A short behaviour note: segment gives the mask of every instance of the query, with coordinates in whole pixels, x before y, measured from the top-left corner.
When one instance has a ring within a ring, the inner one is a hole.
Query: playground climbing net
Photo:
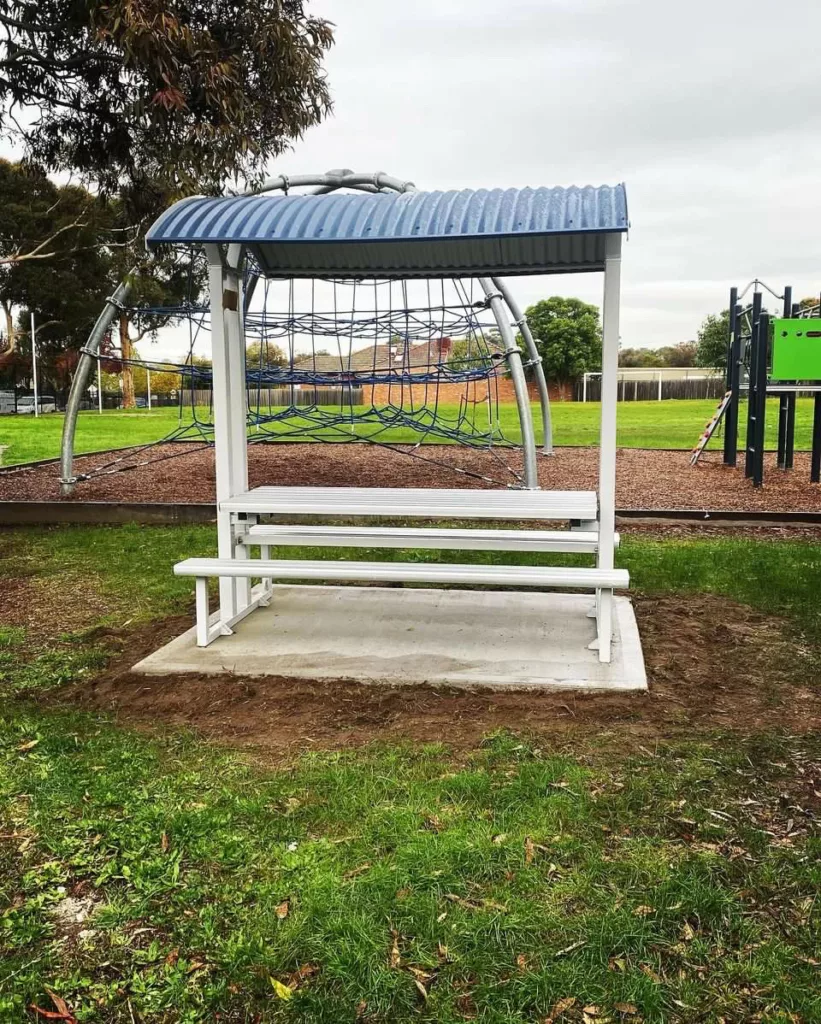
[[[505,433],[500,414],[500,389],[504,386],[507,356],[485,291],[472,279],[397,280],[315,279],[265,279],[250,265],[245,274],[245,309],[247,432],[249,444],[295,441],[352,442],[387,447],[404,455],[446,465],[422,447],[426,442],[452,443],[489,451],[502,478],[458,470],[485,480],[517,487],[522,475],[502,453],[520,444]],[[188,448],[167,449],[168,442],[213,443],[214,431],[210,353],[210,315],[195,286],[196,275],[192,273],[189,299],[178,307],[132,307],[124,311],[138,327],[149,322],[173,324],[177,333],[185,331],[187,352],[181,362],[126,359],[110,349],[103,359],[148,370],[178,375],[178,423],[165,437],[92,469],[85,476],[115,472],[186,453]]]

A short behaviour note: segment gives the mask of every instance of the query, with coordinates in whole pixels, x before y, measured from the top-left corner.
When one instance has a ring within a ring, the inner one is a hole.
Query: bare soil
[[[103,675],[61,691],[57,700],[113,714],[120,722],[152,730],[163,726],[191,728],[214,742],[251,749],[258,756],[280,758],[299,750],[349,747],[379,741],[445,742],[455,750],[473,748],[487,733],[502,728],[537,737],[556,746],[605,744],[631,750],[638,743],[723,731],[753,734],[761,730],[781,729],[796,734],[821,728],[821,693],[814,684],[811,655],[796,649],[796,640],[780,620],[719,597],[679,595],[667,598],[639,598],[635,602],[651,685],[647,694],[547,694],[471,691],[417,687],[396,688],[276,677],[254,678],[183,675],[158,679],[132,674],[129,669],[138,659],[187,627],[191,620],[182,616],[147,630],[122,637],[122,650]]]
[[[409,446],[386,448],[363,444],[278,443],[249,446],[249,485],[308,485],[386,487],[499,487],[514,482],[506,467],[521,471],[521,453],[515,450],[478,451],[450,445],[428,445],[413,453]],[[765,486],[755,490],[740,469],[725,468],[716,454],[691,467],[688,452],[635,449],[618,450],[617,507],[624,509],[675,509],[792,512],[821,510],[821,486],[810,484],[809,454],[797,453],[793,472],[778,471],[773,454],[766,457]],[[215,501],[214,450],[177,442],[142,452],[92,455],[76,459],[76,472],[92,474],[116,458],[116,472],[104,472],[78,484],[68,500],[141,502],[208,503]],[[597,478],[598,452],[596,448],[558,448],[554,457],[540,457],[539,471],[542,487],[558,489],[595,489]],[[60,500],[59,466],[52,464],[28,468],[12,468],[0,472],[0,500]]]

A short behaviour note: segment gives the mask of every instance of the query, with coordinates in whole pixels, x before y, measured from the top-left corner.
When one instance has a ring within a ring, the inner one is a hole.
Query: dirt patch
[[[162,641],[157,630],[133,635],[106,674],[62,692],[58,698],[90,709],[112,712],[120,722],[155,729],[158,725],[190,727],[215,742],[248,748],[263,756],[279,757],[296,750],[351,747],[377,740],[443,741],[455,749],[470,748],[495,729],[509,729],[560,744],[596,741],[629,747],[644,742],[722,730],[750,733],[777,727],[798,734],[821,727],[821,696],[782,621],[718,597],[699,595],[635,600],[651,686],[649,694],[553,694],[472,692],[424,687],[389,688],[348,683],[274,678],[175,676],[160,680],[132,674],[129,667]],[[182,630],[178,619],[158,632],[166,637]]]
[[[87,575],[76,581],[65,575],[49,577],[5,577],[0,588],[0,623],[6,626],[23,627],[33,637],[41,640],[82,629],[97,621],[110,610],[110,602],[95,590],[93,576]]]
[[[385,448],[364,444],[278,443],[248,447],[250,485],[401,487],[504,487],[515,481],[506,466],[521,474],[522,460],[519,450],[478,451],[451,445],[426,445],[418,451],[408,446]],[[821,511],[821,487],[809,483],[809,454],[796,453],[794,470],[788,474],[776,469],[774,453],[766,456],[765,486],[755,490],[740,469],[725,468],[716,454],[691,467],[687,451],[618,450],[617,506],[624,509],[703,509],[776,512]],[[194,503],[215,501],[214,450],[177,443],[127,455],[100,454],[76,459],[76,473],[92,473],[116,457],[123,472],[95,476],[78,484],[69,500]],[[594,448],[558,448],[554,456],[539,458],[539,476],[542,487],[556,489],[596,489],[599,452]],[[60,500],[58,465],[0,471],[0,500]]]

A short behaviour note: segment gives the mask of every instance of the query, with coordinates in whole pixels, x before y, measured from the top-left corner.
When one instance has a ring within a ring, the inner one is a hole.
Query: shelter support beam
[[[603,318],[599,484],[598,492],[599,509],[597,568],[607,570],[613,569],[615,554],[615,512],[617,398],[621,264],[621,235],[611,234],[607,239],[604,279]],[[599,660],[608,664],[611,659],[613,616],[613,590],[603,588],[598,591],[596,604]]]
[[[246,491],[248,487],[246,427],[245,349],[242,322],[242,279],[240,271],[242,252],[238,246],[230,246],[226,260],[218,246],[208,244],[206,251],[208,262],[212,333],[213,400],[215,448],[218,550],[219,557],[225,559],[245,557],[244,547],[237,550],[230,513],[219,511],[220,503]],[[226,622],[234,618],[249,605],[249,583],[232,577],[220,578],[220,620]]]

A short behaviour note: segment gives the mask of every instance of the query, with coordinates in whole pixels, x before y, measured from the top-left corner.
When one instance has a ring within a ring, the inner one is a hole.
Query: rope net
[[[506,379],[506,353],[484,289],[474,279],[396,280],[263,279],[252,267],[246,271],[246,292],[250,297],[243,317],[246,345],[246,407],[249,444],[300,441],[363,443],[387,448],[489,481],[517,487],[522,476],[498,451],[519,447],[519,440],[506,435],[500,413],[500,387]],[[155,372],[178,374],[178,424],[165,437],[90,471],[86,476],[136,467],[135,456],[175,440],[213,444],[214,433],[209,308],[194,292],[192,273],[192,297],[179,306],[129,308],[126,313],[137,327],[154,322],[170,323],[186,334],[187,356],[181,361],[126,359],[111,349],[105,359]],[[504,479],[453,467],[420,448],[438,442],[489,450]],[[156,453],[156,459],[174,457],[166,451]]]

